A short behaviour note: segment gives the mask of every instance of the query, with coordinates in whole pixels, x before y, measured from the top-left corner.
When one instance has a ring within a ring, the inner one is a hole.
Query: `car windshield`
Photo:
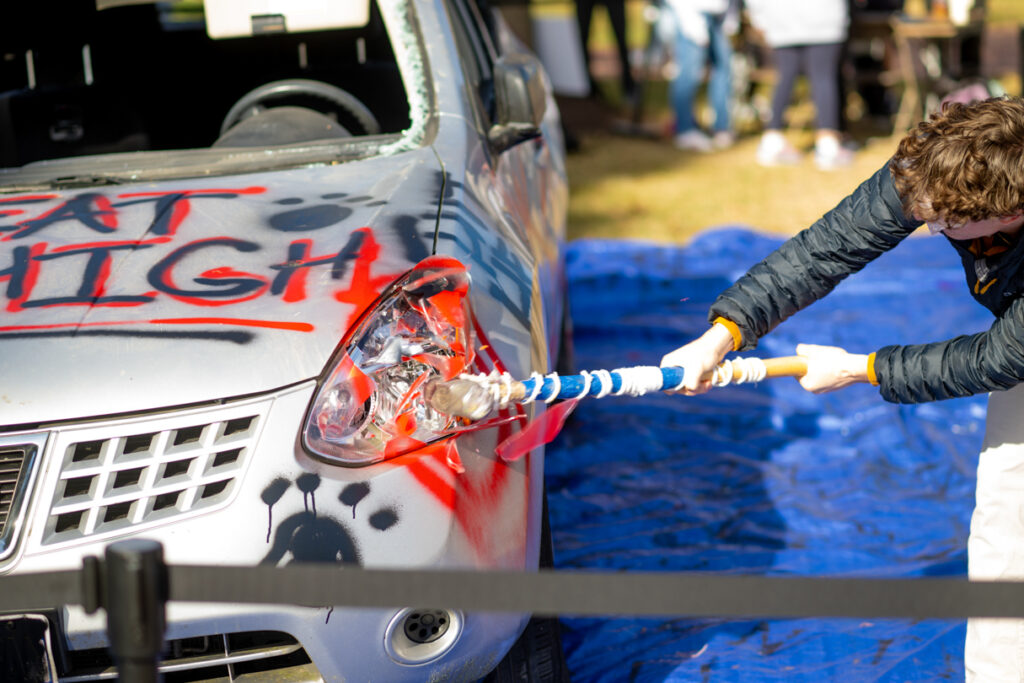
[[[259,171],[342,161],[395,152],[421,145],[431,109],[425,57],[412,8],[402,0],[344,0],[332,15],[321,0],[291,0],[282,4],[259,0],[189,0],[155,3],[136,0],[63,0],[59,3],[20,1],[7,10],[0,31],[0,193]]]

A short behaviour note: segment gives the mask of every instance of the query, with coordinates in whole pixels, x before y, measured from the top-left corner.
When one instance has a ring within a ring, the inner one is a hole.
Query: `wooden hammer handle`
[[[767,371],[766,378],[791,376],[792,377],[801,377],[807,373],[807,363],[806,358],[799,356],[788,356],[784,357],[768,358],[762,360]],[[736,381],[742,378],[742,370],[734,365],[733,370],[733,380]]]
[[[797,377],[801,377],[805,375],[807,371],[807,358],[800,356],[787,356],[781,357],[764,359],[767,372],[767,377],[783,377],[788,376]]]

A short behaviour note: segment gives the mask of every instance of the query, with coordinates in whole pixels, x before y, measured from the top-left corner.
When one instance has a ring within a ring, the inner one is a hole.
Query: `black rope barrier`
[[[0,576],[0,612],[21,612],[46,609],[68,604],[83,605],[83,570],[69,570],[64,571],[7,576]]]
[[[527,612],[545,616],[569,615],[735,617],[829,617],[939,619],[974,617],[1024,617],[1024,582],[975,582],[954,578],[875,579],[747,576],[672,572],[600,572],[559,570],[517,571],[340,569],[332,565],[251,568],[180,566],[170,567],[170,599],[206,602],[275,603],[313,606],[458,608],[469,611]]]
[[[931,619],[1024,618],[1024,581],[970,581],[960,578],[915,578],[893,579],[761,576],[681,572],[629,572],[542,570],[536,572],[446,569],[414,570],[353,568],[330,564],[309,564],[274,567],[165,565],[161,546],[154,541],[134,540],[110,544],[103,559],[87,558],[82,569],[0,577],[0,612],[31,612],[70,604],[81,605],[89,612],[104,608],[112,650],[124,683],[156,682],[157,660],[162,645],[166,601],[283,604],[316,607],[444,608],[471,611],[523,612],[546,616],[655,616],[792,618],[817,617]]]
[[[917,578],[893,579],[761,576],[668,572],[626,572],[543,570],[532,572],[480,570],[406,570],[345,568],[334,565],[296,565],[281,567],[158,565],[166,575],[166,600],[193,602],[222,602],[311,606],[386,607],[418,606],[484,611],[528,612],[539,615],[746,617],[800,618],[815,617],[954,619],[971,617],[1024,618],[1024,581],[970,581],[959,578]],[[101,572],[89,563],[83,569],[0,577],[0,612],[28,612],[70,604],[81,605],[90,611],[107,606],[129,587],[123,579],[114,579],[102,598],[103,586],[93,584]],[[110,547],[125,552],[118,542]]]

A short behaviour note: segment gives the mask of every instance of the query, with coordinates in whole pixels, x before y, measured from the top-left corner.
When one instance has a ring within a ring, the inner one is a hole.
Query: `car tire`
[[[559,620],[555,617],[533,617],[529,621],[523,633],[497,667],[481,683],[568,683],[571,679],[562,646]],[[553,567],[553,551],[547,504],[547,498],[545,492],[542,510],[542,528],[539,565],[542,569]]]

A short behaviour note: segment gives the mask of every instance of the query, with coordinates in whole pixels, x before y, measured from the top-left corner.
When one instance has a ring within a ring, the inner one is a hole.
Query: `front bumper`
[[[311,381],[270,395],[213,406],[3,434],[0,449],[30,444],[39,451],[24,478],[30,489],[12,519],[18,527],[0,567],[4,574],[79,568],[85,556],[101,555],[108,542],[139,536],[159,541],[169,564],[283,565],[295,562],[324,562],[347,566],[410,568],[463,567],[518,569],[536,567],[540,522],[540,459],[506,463],[492,455],[498,429],[460,437],[460,452],[467,472],[459,474],[435,456],[410,455],[365,468],[342,468],[309,458],[300,448],[297,436],[315,385]],[[452,631],[445,642],[418,649],[395,639],[407,611],[172,603],[168,606],[167,641],[192,642],[199,637],[227,640],[235,634],[276,633],[296,641],[323,680],[423,681],[440,675],[447,680],[474,680],[487,672],[513,643],[525,621],[524,615],[453,614]],[[107,645],[104,617],[71,606],[60,611],[60,643],[71,653],[99,649]]]

